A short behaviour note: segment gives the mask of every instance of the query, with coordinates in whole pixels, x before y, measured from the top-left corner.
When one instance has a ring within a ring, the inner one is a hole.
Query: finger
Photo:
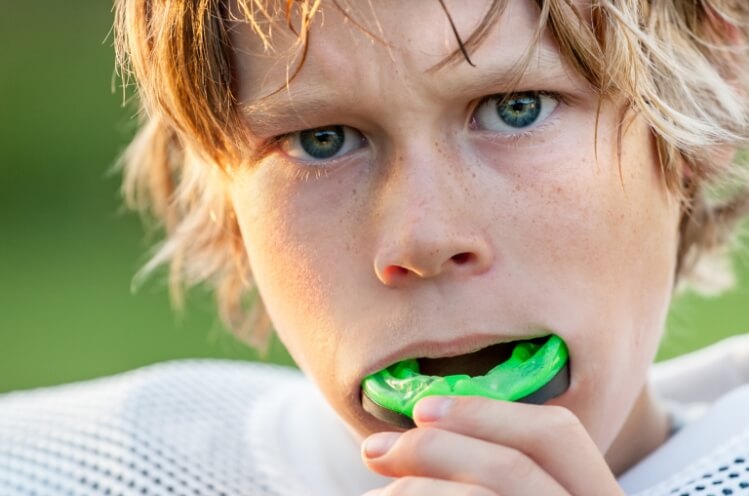
[[[435,427],[519,450],[531,458],[572,494],[578,495],[623,494],[601,453],[577,417],[568,409],[557,406],[525,404],[491,400],[479,397],[429,397],[417,403],[414,413],[417,425]],[[585,473],[586,477],[579,477],[580,473]]]
[[[411,430],[401,434],[395,433],[376,434],[367,439],[363,447],[364,462],[374,471],[389,477],[403,477],[412,476],[439,479],[481,486],[504,496],[524,496],[529,494],[560,495],[568,494],[556,481],[527,456],[517,450],[441,429],[425,427]]]
[[[494,492],[480,486],[450,481],[419,477],[403,477],[393,482],[384,488],[367,492],[364,496],[422,496],[426,495],[433,496],[499,496]]]

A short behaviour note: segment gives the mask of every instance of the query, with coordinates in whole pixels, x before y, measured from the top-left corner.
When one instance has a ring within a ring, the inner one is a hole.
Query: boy
[[[262,345],[265,314],[297,363],[335,412],[332,416],[304,379],[266,366],[180,365],[67,392],[50,392],[47,399],[95,398],[93,424],[105,426],[104,448],[89,449],[108,469],[93,491],[216,494],[437,495],[620,494],[624,491],[749,493],[740,469],[749,446],[746,422],[720,409],[705,418],[739,429],[733,444],[721,437],[655,476],[647,469],[668,465],[659,460],[615,479],[659,448],[689,445],[688,429],[668,440],[679,426],[646,383],[675,284],[691,274],[702,254],[725,245],[731,225],[744,213],[747,197],[732,158],[747,140],[747,53],[743,42],[749,28],[749,8],[740,2],[511,1],[475,2],[242,2],[121,0],[117,6],[120,51],[138,80],[144,111],[144,126],[125,157],[125,191],[132,204],[151,210],[167,228],[167,238],[145,271],[170,262],[175,289],[207,280],[215,285],[223,318],[241,335]],[[413,415],[417,428],[402,432],[363,410],[361,381],[382,369],[413,358],[440,377],[467,364],[496,365],[511,343],[546,339],[558,335],[569,349],[569,387],[540,406],[469,396],[431,396],[417,403]],[[728,177],[742,187],[715,200],[708,188]],[[746,387],[732,397],[729,410],[749,406]],[[71,425],[55,430],[94,436],[76,425],[82,417],[70,412]],[[43,397],[7,404],[20,416]],[[259,295],[251,316],[244,311],[255,287]],[[696,460],[708,468],[704,473],[689,465]],[[719,360],[736,355],[733,349],[721,352]]]

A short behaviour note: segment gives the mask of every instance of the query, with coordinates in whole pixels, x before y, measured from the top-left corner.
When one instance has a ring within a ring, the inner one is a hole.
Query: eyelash
[[[523,142],[531,139],[540,134],[557,123],[559,119],[557,115],[560,106],[569,106],[569,100],[565,95],[552,91],[534,91],[540,96],[552,98],[557,101],[557,106],[542,123],[525,130],[520,130],[515,133],[506,133],[494,132],[478,129],[475,126],[476,113],[483,104],[491,100],[498,99],[506,99],[515,95],[520,95],[524,93],[530,93],[534,90],[516,91],[508,93],[499,93],[481,98],[473,107],[471,111],[468,126],[478,133],[482,133],[487,138],[491,140],[508,144],[512,146],[520,146]]]
[[[294,167],[292,171],[293,176],[292,179],[302,182],[307,182],[311,179],[313,180],[317,180],[328,177],[329,173],[329,167],[311,166],[306,167]]]
[[[468,128],[483,134],[486,138],[508,144],[512,146],[520,146],[523,142],[531,139],[557,123],[558,119],[557,114],[558,108],[554,109],[544,121],[538,125],[526,130],[521,130],[516,133],[505,133],[488,131],[475,128],[476,111],[485,103],[494,99],[500,99],[531,92],[532,91],[516,91],[511,93],[502,93],[486,96],[477,101],[472,107],[468,124]],[[305,181],[312,179],[320,179],[328,176],[331,165],[340,160],[348,158],[348,154],[342,156],[316,162],[311,161],[303,165],[298,164],[293,173],[294,179]],[[256,156],[261,157],[278,150],[284,141],[305,130],[300,130],[282,134],[272,137],[260,147]],[[568,99],[562,94],[551,91],[536,91],[538,95],[551,98],[557,101],[559,105],[568,106]],[[297,163],[301,161],[292,157],[287,157],[291,161]]]
[[[294,158],[287,155],[287,160],[299,164],[300,162],[304,164],[297,167],[298,171],[294,173],[295,178],[304,180],[308,180],[310,175],[315,174],[315,179],[322,177],[327,177],[331,166],[340,160],[345,160],[349,158],[350,152],[344,155],[325,160],[304,162],[304,160]],[[271,137],[267,142],[261,145],[261,149],[257,155],[261,159],[271,153],[276,152],[284,153],[281,149],[282,144],[285,140],[290,139],[295,135],[308,130],[303,128],[302,130],[294,131]],[[323,125],[321,128],[327,127]]]
[[[519,147],[526,141],[534,139],[537,135],[541,134],[549,128],[553,127],[559,119],[553,114],[542,123],[531,129],[511,134],[503,134],[477,131],[483,133],[487,139],[507,144],[514,147]]]

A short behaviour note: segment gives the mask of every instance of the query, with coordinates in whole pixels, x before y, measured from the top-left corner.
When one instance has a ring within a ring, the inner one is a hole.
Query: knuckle
[[[451,409],[451,413],[454,413],[456,417],[462,421],[466,419],[474,419],[476,412],[479,412],[488,405],[495,406],[494,403],[489,403],[490,400],[486,398],[478,396],[462,396],[455,399],[455,406]]]
[[[462,432],[467,432],[471,433],[486,430],[494,419],[491,413],[498,407],[498,402],[483,397],[475,396],[462,396],[455,398],[454,406],[450,408],[448,414],[450,418],[446,419],[448,424]]]
[[[418,429],[412,429],[403,434],[403,443],[407,449],[415,454],[433,453],[439,439],[439,430],[434,428],[427,427],[423,427]]]
[[[504,455],[495,459],[495,467],[492,468],[500,473],[509,473],[518,478],[526,478],[533,472],[534,465],[530,458],[520,451],[513,449],[507,449],[504,453]]]
[[[435,455],[440,452],[437,446],[439,429],[423,427],[416,429],[412,429],[403,433],[398,443],[398,453],[396,467],[396,473],[405,476],[406,474],[415,475],[423,474],[427,470]]]
[[[570,410],[564,407],[555,405],[547,407],[551,426],[556,429],[572,430],[576,430],[580,428],[581,424],[577,416]]]

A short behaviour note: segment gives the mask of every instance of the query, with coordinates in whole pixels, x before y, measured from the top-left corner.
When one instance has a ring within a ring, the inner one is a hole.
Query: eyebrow
[[[349,107],[356,102],[348,98],[341,98],[341,93],[333,91],[331,85],[324,82],[299,82],[295,80],[274,93],[242,105],[242,114],[251,132],[258,135],[265,135],[277,133],[280,126],[290,126],[302,129],[312,126],[306,124],[307,118],[316,118],[330,114],[343,107]],[[456,93],[475,96],[526,90],[544,89],[530,86],[545,86],[561,78],[568,79],[568,75],[557,52],[539,45],[526,59],[526,54],[509,64],[501,63],[491,67],[470,67],[466,65],[461,71],[482,71],[479,77],[447,76],[441,85],[440,92],[445,94]],[[444,73],[445,66],[432,74]],[[428,68],[424,74],[431,73]]]
[[[542,88],[526,87],[530,85],[537,86],[547,85],[561,79],[570,79],[558,53],[550,48],[539,46],[533,52],[525,54],[512,63],[485,67],[480,77],[476,78],[459,78],[453,79],[447,78],[446,83],[448,91],[458,91],[469,94],[478,94],[496,88],[501,92],[507,92],[538,89]],[[441,68],[436,72],[444,71],[447,66]],[[471,67],[466,70],[476,70]]]
[[[250,129],[254,133],[261,135],[275,132],[279,122],[285,123],[290,122],[297,122],[304,125],[305,116],[318,115],[330,108],[332,98],[340,95],[331,91],[330,85],[317,83],[306,83],[298,86],[292,83],[278,91],[249,103],[241,105],[242,114]]]

